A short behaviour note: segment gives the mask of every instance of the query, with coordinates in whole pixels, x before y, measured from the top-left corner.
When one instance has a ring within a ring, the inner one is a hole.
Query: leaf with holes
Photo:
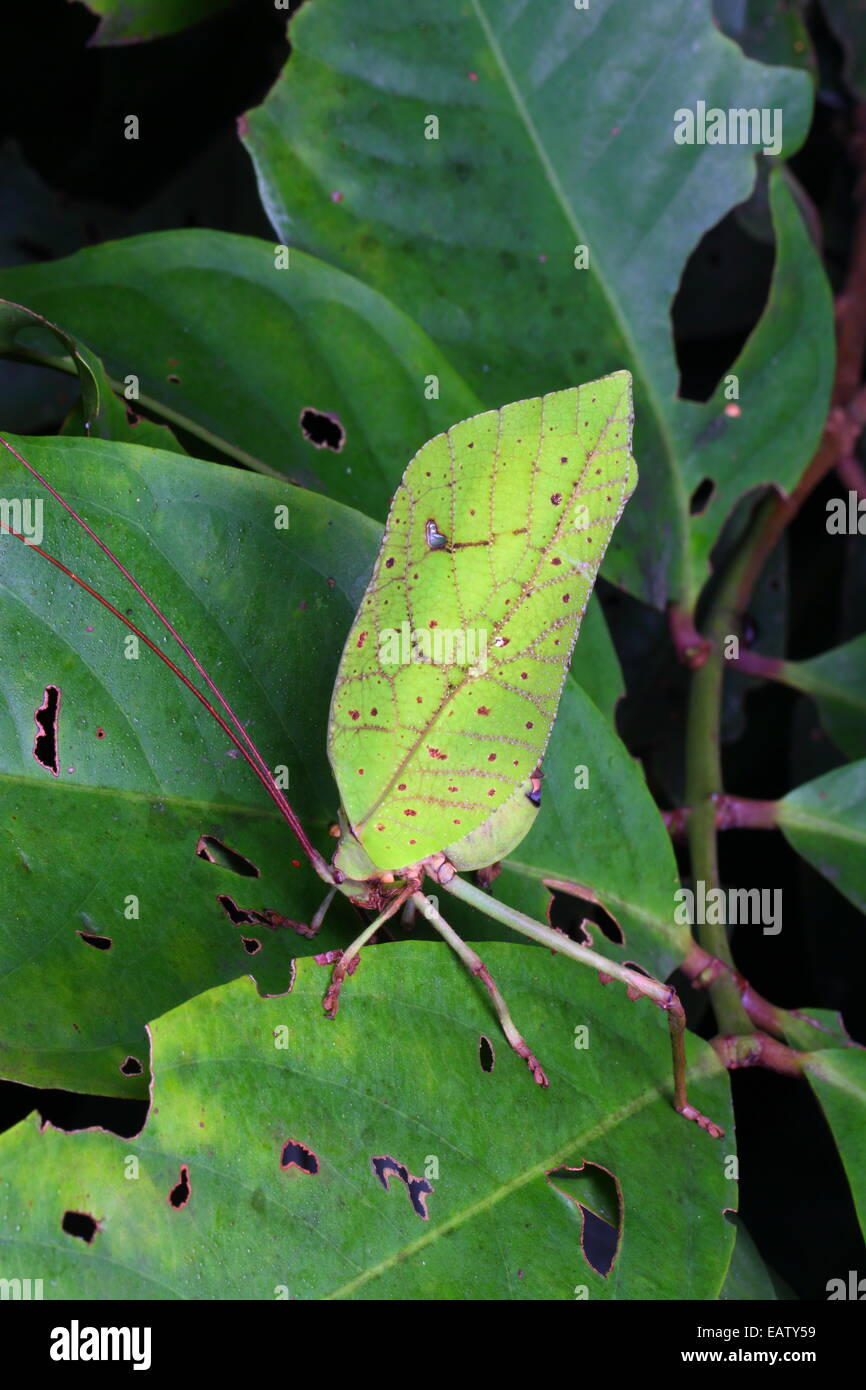
[[[679,376],[671,320],[678,284],[700,239],[747,199],[769,163],[754,125],[721,143],[703,142],[698,111],[774,113],[771,147],[783,159],[797,150],[809,126],[813,86],[807,73],[751,61],[714,25],[710,0],[674,0],[635,7],[619,0],[595,0],[587,7],[481,0],[415,0],[412,27],[395,19],[392,0],[315,0],[290,21],[291,57],[266,100],[249,114],[243,137],[254,163],[264,205],[281,239],[323,257],[386,293],[431,335],[487,406],[560,388],[626,366],[634,375],[641,480],[638,505],[628,509],[606,560],[605,575],[662,608],[671,596],[690,607],[707,576],[709,555],[738,497],[769,482],[791,490],[821,437],[833,375],[833,321],[830,288],[782,168],[772,169],[770,198],[776,258],[767,307],[725,380],[704,404],[678,399]],[[709,488],[700,516],[690,516],[690,499],[706,478]]]
[[[216,701],[214,705],[119,607],[109,596],[120,582],[113,571],[102,593],[44,548],[40,555],[132,631],[109,646],[107,690],[117,703],[118,670],[139,660],[139,641],[165,662],[206,709],[267,790],[321,878],[334,890],[376,914],[346,951],[336,952],[325,1012],[336,1014],[341,986],[364,944],[405,904],[420,912],[487,987],[505,1035],[542,1087],[549,1079],[511,1020],[507,1005],[485,965],[420,890],[427,874],[455,897],[519,933],[625,983],[633,996],[648,995],[667,1012],[673,1047],[676,1109],[717,1137],[721,1130],[686,1101],[682,1008],[672,988],[562,935],[460,878],[456,870],[477,868],[489,873],[527,835],[541,804],[541,765],[580,624],[607,541],[634,485],[636,470],[630,454],[631,402],[629,373],[470,419],[429,443],[410,464],[394,501],[373,576],[346,642],[329,718],[330,753],[342,795],[338,846],[330,866],[278,786],[289,765],[267,762],[222,691],[145,589],[54,486],[11,445],[6,450],[54,502],[59,533],[96,546],[181,647]],[[78,942],[103,955],[115,945],[97,918],[139,920],[143,889],[120,890],[125,803],[107,802],[103,837],[117,854],[110,883],[88,882],[93,856],[70,857]],[[61,679],[55,672],[36,711],[35,762],[55,781],[70,752],[60,752]],[[288,926],[309,939],[321,925],[322,911],[288,918],[266,903],[239,903],[224,889],[215,899],[234,928]],[[225,835],[226,813],[217,825],[199,825],[195,856],[223,872],[258,877],[252,857]],[[313,558],[318,572],[317,608],[325,621],[321,574],[326,528],[334,523],[321,499],[302,498],[302,547],[284,546],[292,562]],[[95,748],[106,743],[105,721],[97,721],[93,746],[87,747],[87,690],[92,658],[72,688],[73,751],[81,747],[81,765],[66,768],[86,783]],[[287,533],[294,500],[268,504],[264,480],[246,480],[253,527]],[[405,735],[419,732],[409,721],[421,722],[424,754],[449,765],[443,794],[407,756]],[[39,844],[12,812],[9,841],[17,869],[29,872]],[[178,815],[161,820],[162,800],[147,809],[165,854],[183,852]],[[115,477],[117,535],[132,554],[134,543],[129,527],[132,480]],[[484,798],[472,800],[453,780],[490,781],[497,748],[511,764]],[[12,570],[30,598],[28,540],[19,534]],[[197,464],[171,473],[167,497],[195,486]],[[376,704],[360,719],[350,703],[359,697],[381,703],[389,737],[381,739]],[[225,492],[212,519],[224,527],[234,480],[222,474],[216,488]],[[147,541],[162,555],[171,546],[152,513]],[[371,786],[374,815],[359,815],[352,792]],[[219,599],[230,612],[231,566],[222,561]],[[388,826],[389,842],[365,850],[366,829]],[[48,887],[64,831],[57,829],[50,864],[39,862]],[[78,659],[74,648],[53,653],[57,673]],[[125,785],[123,761],[107,771],[111,789]],[[64,612],[80,628],[78,589]],[[498,732],[478,736],[478,720],[492,717]],[[262,941],[242,933],[242,949],[257,954]],[[389,602],[400,630],[382,628]],[[39,987],[38,973],[25,968],[21,983]],[[466,828],[452,830],[455,809],[467,814]],[[395,640],[409,640],[405,652],[383,654]],[[81,1023],[64,1016],[57,1025],[82,1033]],[[50,814],[68,810],[55,795]],[[127,990],[120,1011],[134,1012]],[[233,553],[221,535],[220,556]],[[595,712],[607,738],[605,715]]]
[[[147,1018],[248,969],[270,993],[288,989],[294,955],[336,947],[342,939],[339,914],[314,943],[254,919],[267,908],[308,923],[321,899],[321,887],[286,847],[286,832],[222,729],[132,634],[26,544],[0,537],[0,619],[4,653],[0,673],[0,896],[3,945],[0,979],[0,1058],[3,1076],[37,1085],[113,1095],[147,1094]],[[328,699],[342,641],[369,572],[381,530],[375,523],[316,494],[168,453],[96,440],[18,441],[27,456],[122,553],[131,570],[152,589],[218,674],[221,686],[288,785],[315,839],[325,843],[336,800],[324,755]],[[33,519],[42,516],[42,546],[104,593],[129,621],[156,635],[146,610],[61,506],[2,450],[3,497],[27,498]],[[139,1070],[122,1069],[130,1055]]]
[[[184,230],[140,236],[88,248],[68,258],[0,270],[0,294],[27,304],[73,332],[98,353],[118,388],[134,368],[140,405],[202,444],[257,470],[284,475],[383,520],[407,456],[438,431],[484,406],[425,333],[381,293],[319,260],[293,249],[284,266],[279,250],[263,240],[207,230]],[[129,430],[131,440],[146,426],[142,422]]]
[[[146,1017],[249,968],[269,993],[286,989],[295,953],[332,949],[346,939],[339,920],[326,924],[315,945],[271,930],[252,916],[270,907],[297,921],[310,922],[322,891],[286,852],[284,827],[268,809],[222,733],[141,644],[137,659],[127,659],[127,631],[34,552],[0,539],[0,615],[8,659],[2,664],[4,753],[0,784],[4,831],[0,882],[5,938],[1,999],[3,1075],[30,1084],[124,1096],[147,1094]],[[324,752],[328,701],[345,634],[373,564],[382,528],[312,493],[290,492],[287,529],[272,524],[287,495],[279,483],[144,449],[86,440],[18,441],[34,464],[112,541],[215,670],[274,767],[286,767],[291,794],[319,844],[338,804]],[[545,813],[496,887],[497,897],[543,918],[549,897],[543,879],[574,877],[615,913],[648,966],[664,975],[683,954],[688,936],[665,917],[677,881],[669,839],[637,768],[611,728],[612,705],[622,686],[603,616],[591,601],[566,687],[545,788]],[[4,453],[0,464],[6,496],[26,493],[43,508],[44,546],[106,594],[132,622],[142,622],[142,604],[133,609],[116,574],[51,496]],[[470,935],[485,936],[482,916],[455,901]],[[573,771],[578,761],[593,766],[592,784],[576,794]],[[629,839],[653,847],[645,857],[627,852]],[[221,845],[255,867],[237,874],[238,862]],[[60,692],[53,721],[50,691]]]
[[[32,1117],[0,1137],[0,1220],[5,1237],[4,1277],[25,1277],[38,1269],[46,1298],[387,1299],[715,1299],[724,1284],[735,1236],[722,1214],[732,1198],[726,1151],[677,1119],[667,1101],[666,1065],[655,1044],[655,1011],[620,994],[608,997],[603,1032],[590,1022],[588,1046],[576,1045],[576,1021],[596,1018],[599,990],[589,974],[565,971],[548,953],[502,944],[490,946],[489,961],[545,1049],[555,1087],[527,1087],[525,1070],[506,1047],[481,1055],[481,1035],[496,1035],[487,1002],[442,945],[406,941],[368,953],[337,1026],[321,1021],[322,970],[311,959],[301,961],[291,998],[262,1000],[244,979],[202,995],[153,1024],[154,1104],[138,1138],[39,1129]],[[727,1078],[706,1042],[689,1039],[690,1081],[703,1102],[724,1118],[729,1114]]]

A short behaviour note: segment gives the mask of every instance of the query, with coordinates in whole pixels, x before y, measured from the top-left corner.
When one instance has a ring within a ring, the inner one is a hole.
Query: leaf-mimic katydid
[[[373,917],[336,962],[324,1003],[327,1013],[336,1014],[341,986],[364,945],[389,918],[408,905],[421,912],[487,989],[509,1044],[525,1059],[536,1082],[548,1085],[543,1069],[516,1028],[502,996],[478,954],[460,938],[423,890],[426,879],[532,939],[626,984],[631,996],[648,995],[668,1013],[673,1051],[675,1108],[717,1138],[723,1132],[686,1101],[683,1009],[673,988],[610,959],[496,900],[461,875],[487,868],[514,851],[542,810],[542,763],[581,621],[610,537],[638,479],[631,451],[631,375],[621,371],[586,385],[515,403],[461,422],[423,446],[411,461],[394,496],[378,558],[343,652],[332,696],[327,748],[341,797],[338,846],[330,864],[316,851],[240,720],[175,628],[108,547],[18,452],[6,445],[83,527],[158,616],[204,680],[214,704],[157,646],[91,588],[90,592],[144,640],[210,710],[273,798],[329,892],[307,931],[316,930],[335,891]],[[39,551],[81,585],[90,587],[52,556]]]

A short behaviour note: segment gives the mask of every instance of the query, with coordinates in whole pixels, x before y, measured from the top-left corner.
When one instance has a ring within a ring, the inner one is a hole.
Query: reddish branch
[[[750,799],[716,792],[709,798],[715,809],[715,825],[718,830],[733,829],[773,829],[777,824],[777,802],[770,800]],[[660,813],[673,839],[684,838],[687,832],[689,807],[679,807]]]
[[[854,196],[858,207],[851,255],[845,285],[835,304],[837,360],[831,408],[819,448],[799,483],[788,497],[776,497],[764,520],[739,587],[737,609],[742,612],[768,557],[810,493],[832,468],[837,468],[847,486],[861,493],[866,479],[855,457],[856,446],[866,422],[866,388],[860,384],[866,344],[866,104],[862,103],[855,108],[850,151],[855,170]]]
[[[746,1035],[720,1035],[713,1039],[711,1044],[723,1065],[729,1070],[755,1066],[760,1066],[780,1073],[799,1077],[802,1073],[806,1055],[763,1033],[758,1032]]]

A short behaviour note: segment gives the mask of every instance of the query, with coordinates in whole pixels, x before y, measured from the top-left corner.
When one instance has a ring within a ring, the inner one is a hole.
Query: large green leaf
[[[866,1237],[866,1051],[859,1049],[847,1049],[843,1051],[822,1051],[809,1059],[804,1071],[824,1111],[846,1172],[862,1231]]]
[[[797,788],[778,803],[777,813],[779,826],[792,846],[858,908],[866,913],[866,759],[832,771]]]
[[[548,898],[544,880],[563,880],[584,887],[588,899],[598,901],[618,923],[625,939],[619,948],[600,939],[596,944],[617,959],[634,959],[664,978],[683,959],[690,943],[689,928],[674,922],[675,893],[680,884],[670,838],[647,786],[639,763],[630,757],[619,739],[573,678],[567,682],[545,764],[542,811],[526,839],[506,862],[502,877],[495,882],[493,892],[536,916],[547,913]]]
[[[732,1138],[717,1142],[674,1113],[669,1100],[667,1028],[659,1010],[610,995],[603,1028],[595,1022],[600,988],[592,976],[529,946],[490,945],[485,957],[550,1075],[550,1089],[539,1088],[497,1033],[484,993],[442,944],[422,942],[372,948],[346,986],[336,1021],[321,1017],[322,969],[303,960],[290,998],[261,1000],[245,979],[211,991],[154,1024],[154,1103],[142,1135],[133,1141],[95,1132],[64,1134],[26,1120],[0,1138],[4,1277],[42,1277],[46,1298],[524,1300],[716,1298],[724,1281],[735,1234],[721,1213],[735,1195],[725,1170]],[[602,1214],[620,1204],[621,1248],[607,1277],[593,1270],[581,1250],[581,1204],[598,1211],[597,1184],[572,1171],[586,1164],[585,1174],[619,1186]],[[690,1038],[691,1086],[696,1102],[726,1126],[730,1120],[727,1079],[709,1046]],[[67,1210],[88,1215],[99,1223],[90,1244],[61,1228]],[[494,1044],[494,1070],[484,1071],[478,1057],[482,1034]],[[393,1159],[385,1191],[371,1161]],[[588,1047],[576,1047],[576,1026],[589,1024]],[[408,1182],[413,1176],[425,1185],[412,1202]]]
[[[198,23],[226,8],[230,0],[137,0],[131,5],[128,0],[83,0],[88,9],[101,18],[100,24],[89,43],[96,45],[120,44],[164,37]]]
[[[724,1286],[719,1296],[722,1301],[773,1301],[780,1297],[774,1285],[773,1277],[762,1258],[755,1244],[741,1220],[736,1220],[736,1243]]]
[[[77,372],[81,393],[80,400],[63,432],[87,434],[91,437],[124,440],[159,448],[180,448],[169,429],[128,413],[114,393],[102,363],[88,347],[42,316],[23,306],[7,300],[0,300],[0,356],[13,360],[37,363],[66,358],[70,370]]]
[[[3,1074],[22,1081],[111,1094],[140,1094],[144,1076],[120,1073],[127,1054],[144,1061],[142,1027],[146,1019],[248,967],[271,993],[286,989],[291,955],[344,942],[337,918],[316,944],[232,922],[215,900],[222,893],[246,910],[274,909],[296,920],[309,920],[322,891],[263,792],[205,711],[144,647],[139,660],[125,660],[123,627],[29,548],[8,537],[0,545],[0,624],[4,640],[2,738],[3,867],[0,879],[6,970],[2,993]],[[289,798],[322,845],[338,803],[325,756],[326,714],[340,651],[381,537],[379,526],[315,494],[174,455],[93,441],[30,442],[22,450],[108,539],[205,661],[273,766],[289,768]],[[599,709],[571,675],[549,753],[542,814],[502,884],[514,905],[544,915],[549,898],[544,877],[576,879],[633,930],[626,944],[650,968],[666,973],[686,949],[686,932],[669,924],[677,877],[669,840],[637,767]],[[52,498],[45,499],[45,546],[160,641],[160,630],[143,605]],[[589,672],[600,700],[621,683],[601,612],[578,642],[575,670]],[[51,684],[61,688],[59,777],[33,759],[34,715]],[[261,868],[259,881],[194,856],[202,833],[213,834]],[[4,490],[38,498],[43,492],[6,452],[0,460]],[[274,507],[288,502],[289,530],[274,529]],[[107,951],[85,943],[78,933],[112,939]],[[575,790],[576,765],[588,766],[589,787]],[[139,919],[124,917],[128,896],[139,898]],[[482,937],[485,929],[474,915],[463,928]],[[253,958],[246,955],[242,938],[263,943]]]
[[[233,922],[215,899],[222,893],[246,910],[270,908],[307,922],[324,892],[251,772],[210,716],[142,644],[139,660],[125,659],[125,628],[32,550],[8,536],[0,541],[0,629],[3,641],[0,800],[3,816],[0,928],[3,934],[0,1043],[1,1074],[31,1083],[112,1094],[140,1094],[147,1075],[119,1071],[128,1054],[146,1067],[145,1021],[204,989],[250,968],[267,991],[287,989],[292,955],[336,945],[339,916],[319,946],[291,934]],[[234,705],[271,766],[288,768],[289,794],[312,834],[325,844],[337,801],[323,755],[329,694],[343,638],[363,587],[379,533],[374,523],[315,494],[170,454],[99,442],[19,440],[23,452],[107,539],[185,635]],[[53,499],[3,449],[0,465],[4,496],[44,497],[44,545],[166,647],[165,635],[137,597]],[[35,713],[48,686],[60,688],[58,777],[34,759]],[[195,857],[198,838],[207,832],[253,861],[262,875],[257,880]],[[289,530],[276,530],[274,508],[289,505]],[[85,943],[80,933],[113,942],[107,950]],[[262,950],[248,956],[241,938],[262,941]],[[138,918],[125,916],[130,895],[138,900]]]
[[[671,304],[688,256],[703,234],[749,194],[756,176],[753,146],[676,143],[675,111],[697,105],[781,111],[786,155],[798,147],[810,123],[811,83],[804,73],[752,63],[713,25],[710,4],[684,0],[644,8],[638,24],[629,5],[597,0],[586,10],[525,4],[421,0],[409,27],[385,0],[359,8],[348,0],[314,0],[292,21],[292,58],[263,105],[250,113],[246,138],[269,215],[284,240],[320,254],[391,296],[426,329],[489,406],[565,387],[626,366],[635,376],[636,445],[642,487],[608,556],[605,572],[661,606],[672,592],[690,602],[704,579],[708,550],[739,493],[771,479],[789,488],[803,471],[824,422],[832,374],[832,311],[824,275],[784,182],[774,178],[773,206],[778,246],[771,302],[739,364],[742,412],[731,420],[721,393],[705,406],[680,407],[670,321]],[[706,476],[717,491],[691,537],[689,496]],[[575,269],[575,247],[589,248],[589,268]]]
[[[866,633],[857,638],[808,660],[781,662],[775,678],[811,696],[817,705],[823,726],[838,747],[850,758],[866,757]]]
[[[208,231],[180,231],[141,236],[92,248],[64,260],[0,271],[0,292],[62,324],[97,351],[115,380],[138,377],[141,402],[175,425],[254,466],[256,461],[384,520],[389,499],[410,456],[431,436],[481,409],[479,401],[424,333],[380,293],[299,251],[291,250],[288,268],[277,268],[274,246],[255,239]],[[301,417],[308,409],[319,415],[336,415],[345,434],[341,450],[317,446],[301,431]]]

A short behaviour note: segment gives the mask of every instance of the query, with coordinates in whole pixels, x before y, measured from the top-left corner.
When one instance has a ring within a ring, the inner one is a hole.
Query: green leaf
[[[160,38],[199,23],[226,8],[230,0],[137,0],[131,5],[128,0],[83,0],[91,12],[101,17],[101,23],[89,41],[93,46],[104,46]]]
[[[866,757],[866,633],[844,644],[808,660],[781,662],[774,678],[811,696],[817,705],[823,727],[836,744],[851,759]]]
[[[685,958],[691,939],[688,927],[674,923],[675,893],[680,883],[670,837],[649,791],[640,766],[572,678],[566,684],[545,764],[542,809],[529,835],[505,863],[502,875],[493,885],[494,894],[545,920],[549,903],[545,880],[566,881],[586,890],[585,897],[597,900],[617,922],[625,939],[620,947],[599,938],[597,947],[618,960],[635,960],[664,979]],[[517,900],[515,880],[522,880],[521,897]]]
[[[741,1219],[737,1218],[733,1223],[736,1229],[736,1241],[724,1285],[719,1295],[720,1301],[774,1301],[780,1297],[774,1284],[774,1279]]]
[[[240,980],[198,998],[154,1023],[154,1105],[141,1136],[134,1140],[93,1132],[66,1134],[25,1121],[0,1137],[5,1277],[42,1276],[46,1298],[529,1300],[716,1298],[724,1280],[735,1233],[721,1216],[734,1191],[724,1171],[731,1140],[715,1142],[673,1113],[669,1098],[667,1027],[659,1011],[603,990],[592,977],[535,948],[493,944],[484,953],[517,1018],[551,1075],[548,1091],[531,1084],[522,1061],[499,1039],[485,995],[442,944],[417,942],[371,948],[346,986],[337,1020],[322,1017],[323,971],[310,960],[300,961],[293,995],[277,1000],[258,998],[250,981]],[[580,1211],[545,1175],[587,1163],[608,1170],[620,1187],[624,1235],[609,1276],[596,1273],[582,1253]],[[730,1119],[727,1078],[706,1043],[688,1039],[694,1101],[725,1125]],[[407,1184],[391,1169],[386,1192],[370,1161],[388,1157],[426,1185],[427,1220],[414,1207]],[[61,1229],[64,1211],[88,1213],[100,1224],[89,1245]],[[479,1064],[480,1035],[491,1039],[496,1059],[491,1073]],[[168,1199],[184,1168],[189,1200],[177,1208]],[[589,1021],[589,1047],[575,1047],[575,1027]],[[290,1153],[306,1167],[280,1168],[287,1142],[297,1146]],[[594,1023],[603,999],[604,1026]]]
[[[671,304],[688,257],[704,233],[748,196],[755,179],[755,147],[675,142],[675,111],[697,105],[782,111],[785,155],[799,147],[809,125],[812,86],[806,74],[749,62],[712,23],[710,4],[684,0],[645,8],[638,25],[629,6],[598,0],[585,12],[564,5],[553,23],[544,6],[422,1],[410,31],[383,0],[360,9],[348,0],[316,0],[291,23],[292,57],[264,104],[250,113],[246,139],[267,211],[282,238],[325,257],[393,297],[427,330],[487,405],[547,392],[626,366],[634,376],[641,489],[609,553],[604,574],[661,607],[672,594],[691,604],[705,577],[708,548],[742,488],[772,480],[789,489],[805,468],[825,419],[832,375],[833,327],[829,289],[790,195],[778,177],[773,201],[778,243],[772,302],[744,352],[741,370],[742,413],[735,423],[724,412],[725,399],[686,410],[677,404],[678,377],[670,325]],[[706,476],[716,482],[717,494],[691,540],[689,496]],[[575,269],[575,247],[588,247],[589,267]]]
[[[866,96],[866,13],[860,0],[822,0],[821,10],[842,46],[845,54],[845,72],[848,82],[855,93],[861,100]]]
[[[92,248],[67,259],[0,272],[0,293],[22,301],[60,322],[95,348],[117,380],[132,372],[140,379],[140,404],[208,445],[254,468],[291,477],[384,520],[391,495],[411,454],[435,433],[481,409],[480,403],[422,331],[380,294],[339,271],[292,249],[288,269],[277,269],[274,246],[259,240],[208,231],[180,231],[141,236]],[[301,430],[301,416],[307,411],[336,416],[345,436],[341,450],[315,446]]]
[[[749,57],[765,63],[787,65],[813,70],[816,64],[809,31],[804,16],[805,0],[713,0],[713,12],[723,32],[740,45]]]
[[[462,422],[424,446],[410,463],[393,500],[381,551],[345,647],[334,687],[329,724],[329,754],[351,830],[377,869],[395,870],[444,850],[459,867],[479,867],[509,852],[503,847],[491,853],[487,830],[515,843],[536,814],[525,793],[546,749],[579,627],[604,551],[637,478],[631,454],[631,378],[622,372],[571,390],[513,404]],[[517,829],[493,832],[492,820],[517,822]]]
[[[142,643],[138,659],[127,659],[125,628],[30,548],[8,536],[0,541],[0,628],[4,633],[0,714],[0,803],[2,807],[0,1041],[3,1075],[33,1084],[119,1095],[141,1093],[147,1075],[120,1072],[127,1054],[147,1068],[144,1022],[200,991],[250,969],[266,991],[288,988],[292,956],[342,942],[339,913],[315,945],[291,933],[232,921],[216,898],[226,894],[240,909],[274,909],[306,922],[325,892],[250,771],[214,721]],[[337,803],[324,756],[328,699],[343,637],[360,596],[380,532],[373,522],[321,497],[250,475],[169,454],[102,442],[26,440],[18,446],[107,540],[181,630],[238,711],[271,766],[288,769],[289,794],[308,829],[324,846]],[[103,592],[166,650],[174,646],[136,595],[51,497],[2,449],[2,494],[44,499],[44,547]],[[35,714],[49,685],[60,688],[58,777],[34,759]],[[259,867],[261,878],[244,877],[195,856],[200,835],[213,835]],[[288,504],[289,530],[275,528],[275,506]],[[112,941],[107,950],[86,943],[79,933]],[[242,938],[261,941],[261,950],[248,956]]]
[[[778,822],[789,843],[817,870],[860,910],[866,912],[866,759],[832,771],[797,788],[778,803],[777,814]]]
[[[866,1237],[866,1051],[859,1049],[847,1049],[843,1051],[822,1051],[811,1058],[805,1066],[805,1073],[824,1111],[845,1169],[861,1228]]]
[[[581,626],[580,640],[572,656],[571,673],[584,691],[613,724],[615,720],[616,707],[625,692],[625,681],[599,598],[595,590],[590,598]]]
[[[44,317],[21,305],[0,299],[0,357],[36,364],[64,363],[70,372],[77,372],[81,389],[81,402],[64,427],[64,432],[83,434],[96,438],[130,440],[155,447],[181,449],[168,429],[134,417],[130,419],[125,408],[116,397],[101,361],[87,346]],[[56,352],[59,343],[66,355],[58,359]]]
[[[683,594],[688,602],[706,575],[710,554],[733,507],[742,496],[771,484],[791,493],[819,444],[829,407],[835,360],[832,295],[818,256],[782,170],[775,170],[770,177],[769,197],[776,242],[776,259],[766,309],[756,328],[712,397],[702,406],[683,400],[675,403],[672,420],[683,476],[690,494],[706,478],[714,484],[709,501],[690,521],[688,575]],[[736,402],[727,401],[728,382],[735,377],[739,392]],[[732,405],[738,413],[727,413]]]
[[[35,1084],[119,1095],[141,1094],[145,1079],[119,1071],[129,1054],[146,1063],[145,1019],[247,968],[268,992],[285,990],[291,956],[345,943],[336,901],[314,948],[299,937],[232,923],[215,900],[222,893],[247,910],[268,908],[307,922],[323,891],[312,873],[292,862],[302,857],[250,772],[200,705],[145,648],[136,662],[124,658],[125,629],[29,548],[8,537],[0,543],[0,620],[8,659],[2,666],[0,797],[4,819],[0,896],[8,966],[0,991],[3,1075]],[[113,546],[204,660],[273,766],[289,768],[289,797],[320,844],[339,804],[325,757],[326,714],[340,649],[369,575],[382,531],[376,524],[322,498],[246,474],[152,451],[95,442],[27,440],[17,445]],[[570,676],[549,758],[538,845],[511,880],[516,890],[529,873],[539,912],[546,910],[543,874],[578,878],[594,891],[630,898],[623,922],[650,920],[653,930],[629,943],[647,949],[650,969],[678,959],[678,945],[663,936],[677,879],[669,841],[639,771],[601,713]],[[0,462],[4,494],[44,498],[44,546],[162,643],[159,627],[77,526],[4,450]],[[59,778],[33,759],[34,714],[51,682],[61,687]],[[579,644],[601,690],[621,685],[601,613]],[[200,834],[213,834],[260,867],[261,880],[243,878],[194,856]],[[575,762],[591,763],[591,790],[573,791]],[[289,502],[289,531],[274,529],[274,507]],[[110,951],[85,944],[77,932],[112,939]],[[140,918],[123,916],[129,894],[140,898]],[[652,848],[646,856],[627,853],[629,837]],[[247,957],[242,937],[262,942],[262,951]],[[484,924],[473,914],[469,933],[484,936]],[[656,917],[665,953],[654,950]],[[58,997],[51,1009],[43,1007],[48,988]]]

